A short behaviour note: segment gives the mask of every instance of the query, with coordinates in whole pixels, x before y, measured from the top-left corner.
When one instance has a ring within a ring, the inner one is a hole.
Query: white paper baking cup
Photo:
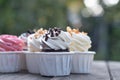
[[[26,54],[27,65],[29,72],[33,71],[37,71],[33,69],[37,69],[38,72],[38,66],[39,68],[40,74],[44,76],[62,76],[69,75],[71,70],[71,66],[72,54],[74,53],[70,52],[72,53],[68,52],[37,52],[33,53],[30,53]],[[34,58],[32,57],[36,56],[36,58]],[[31,57],[32,59],[29,58]]]
[[[21,69],[21,62],[20,58],[21,52],[0,52],[0,72],[3,73],[16,72],[20,71]]]
[[[28,72],[36,74],[40,74],[39,65],[38,66],[39,62],[38,59],[39,61],[39,55],[33,52],[34,53],[30,52],[27,52],[26,55],[26,60],[27,68]]]
[[[95,52],[94,51],[82,52],[76,51],[74,53],[76,54],[73,55],[72,62],[72,66],[71,73],[90,73],[92,65]]]
[[[27,70],[26,65],[26,57],[25,52],[27,51],[22,51],[21,55],[20,53],[20,57],[21,65],[20,63],[21,69],[22,70]]]

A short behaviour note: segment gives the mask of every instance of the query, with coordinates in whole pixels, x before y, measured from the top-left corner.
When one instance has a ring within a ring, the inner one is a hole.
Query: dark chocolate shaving
[[[45,41],[47,41],[49,37],[47,36],[49,35],[45,34]]]
[[[53,29],[49,32],[51,33],[51,37],[54,37],[54,30]]]
[[[59,34],[60,33],[56,32],[55,35],[58,36]]]
[[[46,33],[44,37],[45,37],[45,41],[47,41],[49,37],[53,37],[57,36],[61,33],[61,29],[59,28],[55,28],[57,27],[53,28],[49,28],[48,32]]]
[[[59,35],[61,32],[61,30],[58,30]]]

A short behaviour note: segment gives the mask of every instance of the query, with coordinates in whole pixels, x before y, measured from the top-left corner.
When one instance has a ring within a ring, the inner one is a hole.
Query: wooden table
[[[27,73],[28,72],[23,72],[8,74],[1,74],[0,72],[0,80],[120,80],[120,62],[116,62],[112,61],[108,62],[102,61],[94,61],[91,73],[89,74],[72,74],[68,76],[60,77],[43,77],[39,75]]]

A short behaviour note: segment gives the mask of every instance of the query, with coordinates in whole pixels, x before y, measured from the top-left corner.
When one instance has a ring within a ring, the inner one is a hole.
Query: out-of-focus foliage
[[[109,32],[108,35],[109,33],[108,38],[108,42],[109,40],[108,44],[109,42],[108,46],[108,50],[109,58],[111,60],[119,60],[120,62],[120,56],[119,58],[120,54],[120,34],[119,36],[120,32],[120,1],[118,4],[112,7],[104,7],[105,11],[104,17],[107,25],[108,27]]]
[[[66,8],[64,4],[63,0],[24,0],[26,1],[22,0],[0,0],[0,34],[4,33],[15,34],[19,35],[21,33],[29,29],[39,28],[41,27],[45,28],[59,26],[57,27],[65,28],[63,27],[67,25],[66,23],[67,21],[66,14]]]
[[[102,44],[99,42],[100,40],[106,38],[104,37],[107,33],[109,35],[105,36],[107,37],[107,42],[101,42],[107,44],[107,48],[106,49],[108,50],[104,51],[107,53],[102,54],[104,53],[98,53],[95,55],[95,59],[106,59],[106,58],[110,60],[119,60],[120,62],[120,34],[119,36],[120,32],[120,0],[118,4],[110,7],[105,6],[102,2],[102,0],[101,0],[101,4],[104,10],[104,14],[102,16],[94,17],[86,17],[88,18],[83,17],[83,20],[82,20],[85,27],[84,26],[83,30],[86,30],[92,38],[93,44],[92,48],[94,48],[91,50],[96,50],[97,52],[99,44]],[[102,32],[102,38],[100,37],[100,33],[99,33],[101,28],[102,26],[101,34]],[[105,29],[107,29],[106,33],[105,31],[104,28]],[[101,46],[99,47],[103,47],[105,46]]]
[[[120,26],[117,28],[112,28],[112,32],[110,36],[110,54],[111,52],[110,59],[113,60],[119,60],[120,62]]]

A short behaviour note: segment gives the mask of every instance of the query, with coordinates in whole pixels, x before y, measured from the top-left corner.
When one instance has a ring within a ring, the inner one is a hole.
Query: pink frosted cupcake
[[[23,52],[21,52],[23,49],[24,45],[23,41],[16,36],[10,35],[0,35],[0,72],[4,72],[2,73],[9,72],[16,72],[21,70],[21,64],[20,55],[22,54],[18,54]]]

